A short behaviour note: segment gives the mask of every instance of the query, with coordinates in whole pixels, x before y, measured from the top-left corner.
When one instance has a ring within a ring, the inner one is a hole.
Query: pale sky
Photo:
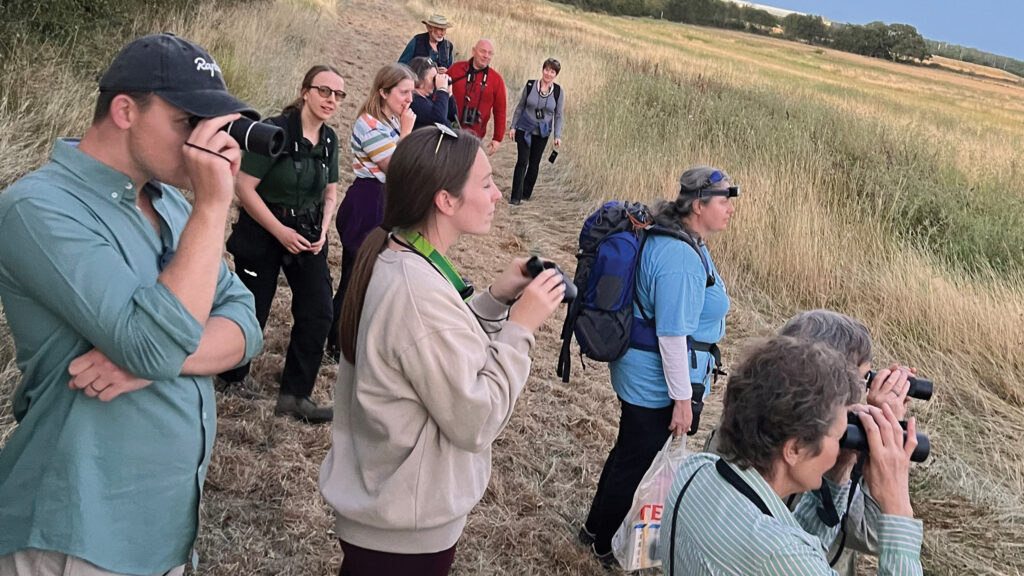
[[[872,21],[882,21],[888,24],[901,23],[913,25],[926,38],[975,48],[1024,61],[1024,37],[1021,33],[1021,27],[1024,23],[1024,0],[757,0],[752,0],[758,3],[809,14],[820,15],[832,21],[865,24]]]

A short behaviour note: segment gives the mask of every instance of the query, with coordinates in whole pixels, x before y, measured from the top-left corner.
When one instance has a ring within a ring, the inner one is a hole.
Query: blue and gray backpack
[[[658,352],[653,313],[650,317],[638,303],[636,293],[636,271],[647,238],[651,235],[667,235],[685,242],[699,254],[708,277],[706,286],[712,286],[715,280],[704,254],[695,240],[685,232],[655,225],[648,206],[641,203],[612,201],[605,204],[586,219],[580,233],[576,272],[573,279],[579,296],[570,304],[561,333],[562,345],[556,372],[565,383],[569,381],[571,366],[571,342],[574,334],[579,344],[581,354],[599,362],[609,362],[621,358],[630,347]],[[633,306],[635,301],[643,319],[634,325]]]

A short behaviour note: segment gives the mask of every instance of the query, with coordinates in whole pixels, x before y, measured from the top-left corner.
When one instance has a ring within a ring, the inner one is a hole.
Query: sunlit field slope
[[[923,68],[885,62],[774,39],[644,19],[615,18],[530,2],[481,3],[468,1],[435,2],[436,9],[458,16],[455,44],[467,46],[478,36],[490,36],[500,48],[501,70],[514,88],[548,56],[558,56],[564,68],[559,78],[569,95],[566,157],[572,166],[563,183],[565,195],[580,199],[580,213],[568,218],[567,243],[585,212],[599,200],[618,198],[648,200],[673,195],[677,175],[690,164],[707,163],[726,168],[743,189],[730,230],[712,245],[734,302],[734,318],[754,318],[770,327],[801,308],[830,307],[865,320],[877,341],[876,365],[897,361],[914,366],[937,382],[935,398],[912,408],[933,441],[933,457],[913,473],[914,504],[926,527],[925,572],[939,574],[1018,574],[1024,567],[1024,451],[1019,440],[1024,429],[1024,284],[1024,88]],[[426,3],[413,3],[414,11],[426,11]]]

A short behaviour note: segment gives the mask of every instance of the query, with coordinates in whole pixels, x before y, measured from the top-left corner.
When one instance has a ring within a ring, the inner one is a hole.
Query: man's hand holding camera
[[[237,142],[226,132],[222,128],[242,116],[239,113],[200,120],[192,130],[183,147],[185,170],[189,180],[188,185],[195,194],[197,206],[202,202],[211,201],[217,203],[229,204],[233,196],[234,184],[234,176],[239,172],[241,161],[241,151]]]

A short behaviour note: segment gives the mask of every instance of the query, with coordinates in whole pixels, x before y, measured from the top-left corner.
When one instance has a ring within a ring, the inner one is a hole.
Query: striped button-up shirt
[[[666,576],[770,575],[787,576],[834,575],[824,553],[838,535],[839,526],[827,527],[816,514],[821,502],[817,492],[807,493],[792,513],[755,469],[742,470],[732,467],[767,506],[772,516],[765,515],[715,470],[716,454],[695,454],[678,471],[666,501],[660,551]],[[923,532],[922,523],[915,519],[882,514],[879,524],[879,575],[914,576],[923,574],[919,558]],[[837,511],[841,514],[845,511],[849,487],[831,484],[830,488]],[[676,511],[675,503],[681,489],[693,477]],[[676,536],[669,546],[672,521],[676,516]],[[670,573],[670,553],[674,555],[675,571]]]

